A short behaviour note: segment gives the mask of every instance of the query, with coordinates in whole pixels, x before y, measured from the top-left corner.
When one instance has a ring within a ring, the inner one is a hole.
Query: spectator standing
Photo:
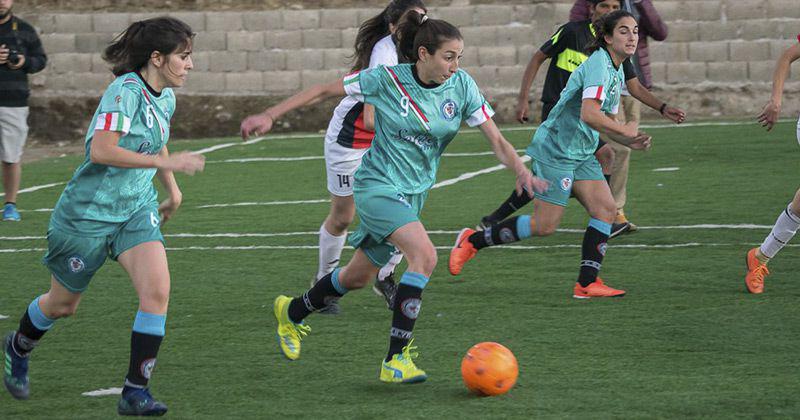
[[[47,59],[40,40],[34,28],[29,24],[12,13],[13,0],[0,0],[0,160],[2,160],[2,172],[4,196],[3,221],[20,221],[20,216],[15,205],[21,177],[21,158],[28,131],[27,118],[29,113],[28,102],[29,93],[28,74],[39,72],[45,67]]]

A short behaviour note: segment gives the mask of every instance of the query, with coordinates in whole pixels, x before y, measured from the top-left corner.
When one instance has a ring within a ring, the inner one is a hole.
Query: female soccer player
[[[572,296],[579,298],[623,296],[626,292],[608,287],[597,277],[607,246],[607,242],[616,212],[615,203],[593,152],[598,144],[599,131],[607,133],[616,141],[635,149],[644,149],[650,146],[650,137],[638,132],[635,125],[619,123],[607,114],[617,114],[623,77],[622,63],[635,52],[638,38],[638,24],[629,12],[615,11],[602,18],[598,24],[596,38],[589,48],[593,52],[588,59],[574,71],[547,121],[537,130],[526,153],[532,158],[532,169],[535,174],[551,182],[546,192],[534,194],[534,216],[520,216],[509,219],[478,233],[471,229],[463,229],[458,236],[449,258],[449,270],[452,275],[458,275],[466,262],[473,258],[481,248],[513,242],[532,236],[546,236],[554,233],[560,222],[571,191],[586,209],[591,218],[584,237],[580,273]]]
[[[347,96],[336,106],[325,136],[325,156],[327,172],[327,186],[332,198],[330,212],[319,231],[319,264],[315,282],[331,272],[337,267],[345,244],[347,229],[352,222],[355,214],[355,206],[353,198],[353,176],[374,137],[374,108]],[[393,0],[382,12],[362,24],[356,37],[353,72],[382,65],[390,66],[398,64],[398,60],[394,34],[401,16],[408,10],[412,9],[424,15],[427,11],[421,0]],[[390,303],[396,287],[393,280],[393,271],[402,258],[402,254],[395,254],[380,271],[372,288]],[[340,312],[338,299],[331,299],[320,313],[335,314]]]
[[[408,259],[408,269],[400,280],[394,301],[389,350],[382,364],[379,380],[392,383],[411,383],[424,381],[428,376],[413,363],[412,331],[420,310],[422,293],[436,265],[436,250],[418,217],[428,191],[433,185],[441,154],[457,133],[462,121],[480,127],[499,160],[515,171],[518,189],[542,190],[546,183],[533,177],[491,119],[494,112],[486,102],[472,78],[458,67],[463,49],[463,39],[459,30],[447,22],[428,18],[412,10],[405,15],[398,28],[400,52],[409,63],[390,67],[382,66],[348,75],[344,79],[310,88],[263,112],[249,117],[242,122],[241,130],[244,138],[269,131],[276,118],[292,110],[328,97],[345,94],[375,107],[375,139],[355,175],[354,190],[355,207],[360,219],[358,230],[348,239],[357,251],[345,267],[335,269],[298,298],[279,296],[274,303],[274,313],[278,321],[277,331],[281,349],[287,358],[294,360],[300,356],[301,338],[311,329],[302,323],[309,314],[322,308],[326,298],[342,296],[351,290],[364,287],[390,258],[395,248],[399,248]]]
[[[42,260],[52,274],[50,290],[32,301],[23,315],[18,330],[5,336],[5,385],[16,399],[29,398],[28,362],[30,353],[56,320],[74,314],[91,278],[109,257],[119,262],[129,275],[139,298],[139,308],[133,324],[129,369],[117,410],[121,415],[163,415],[168,407],[153,398],[147,387],[164,333],[170,286],[170,275],[160,225],[172,217],[181,204],[182,195],[173,175],[174,171],[192,174],[204,168],[204,157],[186,152],[170,155],[166,146],[170,130],[170,119],[175,110],[175,97],[171,88],[183,86],[192,65],[191,57],[193,32],[187,24],[174,18],[160,17],[132,23],[105,51],[104,59],[113,65],[113,74],[118,77],[108,86],[91,121],[85,139],[85,161],[80,165],[55,206],[48,230],[48,251]],[[170,196],[159,205],[152,179],[156,176]]]
[[[764,278],[770,273],[766,266],[770,259],[776,255],[795,234],[800,226],[800,190],[798,190],[792,201],[779,216],[771,232],[765,239],[761,246],[750,250],[746,256],[747,273],[745,277],[745,286],[750,293],[757,294],[763,293],[764,287]],[[798,35],[798,42],[787,49],[778,60],[773,77],[772,96],[758,116],[759,123],[770,131],[778,119],[781,108],[784,83],[789,74],[791,64],[800,58],[800,35]],[[800,119],[797,126],[797,138],[800,143]]]

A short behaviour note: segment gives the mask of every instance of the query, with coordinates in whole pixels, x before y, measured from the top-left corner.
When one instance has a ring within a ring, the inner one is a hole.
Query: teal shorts
[[[574,181],[599,180],[605,180],[600,164],[594,156],[593,156],[571,170],[567,169],[557,168],[532,159],[531,167],[533,174],[540,178],[545,179],[550,182],[549,188],[545,192],[541,193],[535,192],[534,198],[559,206],[566,207],[571,194]]]
[[[388,237],[396,230],[405,225],[419,220],[419,216],[428,192],[417,194],[403,194],[393,187],[386,185],[363,187],[359,188],[358,183],[354,189],[354,201],[359,220],[358,228],[347,238],[351,246],[361,249],[376,266],[381,267],[387,264],[396,250],[395,246],[388,241]]]
[[[85,237],[52,227],[47,232],[48,250],[42,261],[57,281],[70,291],[77,294],[86,290],[93,276],[102,266],[108,257],[114,260],[125,251],[143,243],[157,241],[164,243],[164,238],[160,231],[160,220],[157,207],[153,205],[149,205],[136,212],[128,221],[119,224],[114,232],[106,236],[96,237]]]

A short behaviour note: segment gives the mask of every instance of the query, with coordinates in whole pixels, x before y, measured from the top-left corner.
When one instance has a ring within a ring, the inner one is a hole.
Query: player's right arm
[[[773,76],[772,94],[770,99],[764,107],[758,117],[758,122],[769,131],[773,128],[779,117],[782,103],[782,94],[785,81],[789,74],[791,65],[795,61],[800,60],[800,43],[799,41],[785,51],[778,60],[776,66]],[[800,41],[800,35],[797,40]]]
[[[242,121],[240,131],[242,137],[245,141],[252,135],[259,135],[264,134],[270,131],[276,119],[289,112],[298,108],[314,104],[331,97],[342,96],[346,95],[342,78],[329,83],[316,85],[309,88],[290,97],[276,105],[268,108],[261,113],[249,116]]]
[[[529,100],[529,95],[532,84],[541,66],[549,57],[540,50],[537,50],[534,54],[527,66],[525,71],[518,96],[518,103],[516,109],[516,115],[517,119],[520,123],[524,123],[528,121],[527,115],[530,107]]]
[[[182,172],[190,175],[203,170],[205,159],[202,155],[194,154],[190,152],[182,152],[171,155],[150,155],[142,154],[123,148],[118,145],[123,133],[119,131],[113,131],[95,130],[90,147],[90,158],[92,163],[123,168],[155,168],[161,170]]]

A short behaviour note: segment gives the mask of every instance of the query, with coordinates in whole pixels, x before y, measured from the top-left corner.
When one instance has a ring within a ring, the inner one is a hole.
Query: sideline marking
[[[85,392],[81,394],[83,396],[96,397],[114,395],[121,395],[122,389],[118,387],[113,387],[111,388],[106,388],[93,391]]]
[[[666,167],[662,168],[656,168],[651,171],[655,172],[669,172],[678,171],[681,169],[678,167]]]

